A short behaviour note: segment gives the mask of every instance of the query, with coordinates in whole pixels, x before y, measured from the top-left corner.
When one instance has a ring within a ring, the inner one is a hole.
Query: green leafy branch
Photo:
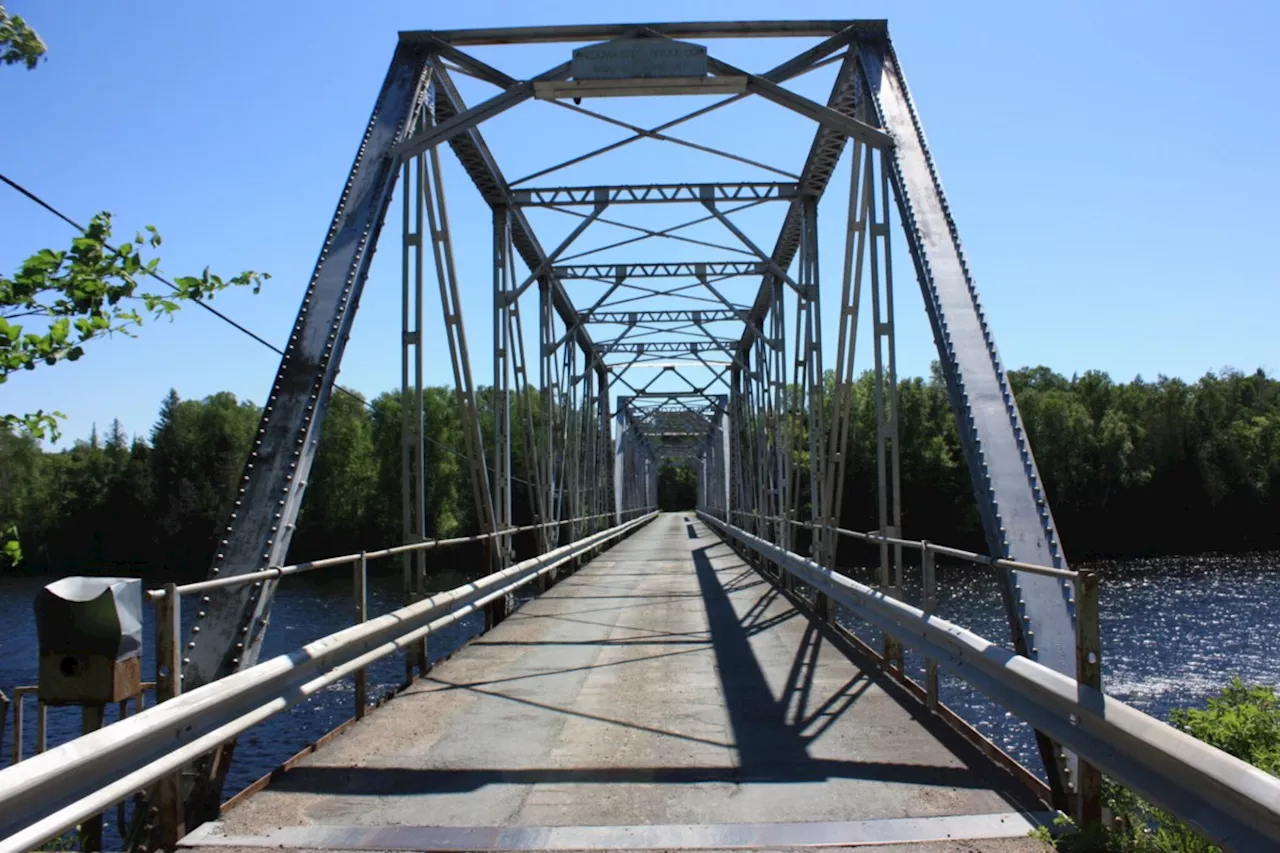
[[[1156,806],[1108,777],[1104,777],[1103,801],[1111,817],[1109,824],[1077,828],[1062,815],[1056,821],[1058,833],[1041,826],[1031,832],[1031,837],[1042,842],[1046,850],[1097,853],[1221,853],[1220,848],[1200,836],[1172,814]],[[1177,708],[1172,711],[1169,722],[1172,726],[1273,775],[1280,771],[1280,697],[1271,685],[1246,683],[1234,676],[1229,683],[1208,699],[1205,708]]]
[[[46,52],[46,46],[35,31],[28,26],[20,16],[10,16],[0,4],[0,64],[8,65],[22,63],[29,70],[34,69]]]
[[[258,293],[269,275],[248,270],[226,280],[205,270],[200,276],[177,277],[166,292],[147,292],[139,286],[142,278],[157,276],[158,258],[144,259],[142,251],[160,247],[161,237],[152,225],[134,239],[115,248],[109,243],[112,232],[110,213],[98,213],[66,252],[44,249],[26,259],[13,279],[0,275],[0,384],[13,373],[80,359],[89,340],[117,333],[132,336],[132,329],[144,323],[144,313],[155,319],[175,313],[183,302],[208,300],[227,287],[252,287]],[[57,436],[56,421],[60,413],[41,413],[1,416],[6,424],[20,426],[38,437]],[[37,329],[27,328],[34,321]]]

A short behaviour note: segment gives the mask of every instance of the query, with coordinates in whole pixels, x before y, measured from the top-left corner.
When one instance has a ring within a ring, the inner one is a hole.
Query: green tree
[[[378,467],[375,451],[372,419],[362,396],[335,392],[331,397],[298,522],[296,540],[310,558],[355,551],[368,546],[376,534],[377,527],[372,516],[378,479]]]
[[[0,64],[24,64],[28,70],[34,69],[46,52],[46,47],[41,39],[20,16],[11,16],[0,4]]]
[[[152,319],[173,314],[185,302],[206,300],[227,287],[250,286],[256,294],[269,275],[248,270],[224,280],[207,269],[199,276],[177,276],[171,284],[158,274],[158,257],[144,258],[144,251],[158,249],[162,238],[151,224],[132,241],[113,247],[111,215],[104,211],[95,215],[67,250],[42,249],[28,258],[13,277],[0,275],[0,385],[14,372],[80,359],[89,340],[118,333],[129,336],[148,314]],[[19,16],[11,16],[0,4],[0,64],[22,64],[33,70],[47,50],[36,32]],[[0,412],[0,424],[25,430],[33,436],[58,438],[59,411],[28,413]],[[5,559],[16,563],[23,557],[15,526],[0,527]],[[168,290],[146,290],[139,283],[147,276],[168,286]]]
[[[203,571],[210,562],[216,533],[227,517],[261,412],[254,403],[238,401],[235,396],[225,391],[199,401],[184,401],[172,390],[162,405],[160,417],[152,432],[152,449],[149,459],[154,484],[153,511],[157,549],[156,563],[179,571]]]
[[[657,487],[659,508],[664,511],[681,511],[694,509],[697,501],[697,475],[692,465],[687,462],[665,461],[659,469]]]

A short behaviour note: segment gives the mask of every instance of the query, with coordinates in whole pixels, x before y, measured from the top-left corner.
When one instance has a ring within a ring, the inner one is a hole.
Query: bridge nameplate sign
[[[576,49],[573,53],[571,72],[574,80],[594,80],[706,76],[708,69],[707,50],[704,46],[691,43],[655,38],[620,39]]]

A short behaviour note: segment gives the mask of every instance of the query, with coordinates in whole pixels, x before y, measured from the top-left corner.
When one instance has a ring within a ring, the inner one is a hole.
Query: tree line
[[[1011,371],[1009,377],[1067,558],[1266,549],[1280,547],[1280,382],[1259,369],[1250,375],[1230,369],[1190,382],[1161,376],[1155,381],[1114,382],[1104,371],[1090,371],[1067,379],[1044,366]],[[944,382],[936,363],[929,379],[913,378],[899,382],[902,502],[904,535],[985,550],[979,517]],[[871,529],[876,521],[873,377],[865,373],[856,386],[844,503],[844,522]]]
[[[118,568],[137,573],[151,571],[179,577],[202,577],[210,564],[215,535],[225,523],[261,413],[260,407],[223,391],[200,400],[183,400],[172,390],[161,404],[158,418],[148,437],[125,435],[118,422],[60,452],[44,452],[31,436],[12,431],[0,432],[0,518],[16,526],[22,541],[26,569],[60,574]],[[383,394],[368,403],[358,395],[336,393],[332,397],[290,554],[292,561],[403,542],[400,507],[401,401],[399,392]],[[428,534],[445,538],[475,524],[463,492],[465,469],[453,449],[462,445],[461,428],[451,389],[429,388],[424,390],[424,419],[431,442],[427,459]]]
[[[1266,374],[1225,371],[1190,383],[1168,378],[1117,383],[1096,370],[1069,378],[1039,367],[1011,372],[1010,377],[1068,557],[1274,548],[1280,545],[1280,384]],[[227,392],[189,401],[170,391],[148,436],[127,436],[117,422],[60,452],[44,452],[36,439],[15,429],[0,431],[0,526],[15,525],[25,547],[24,569],[60,574],[108,570],[201,577],[210,563],[215,535],[224,524],[261,411]],[[342,392],[333,395],[290,554],[291,561],[400,543],[401,396],[389,391],[370,401]],[[899,382],[903,526],[905,535],[982,549],[981,527],[945,386],[936,367],[931,376]],[[424,391],[427,474],[428,536],[448,537],[476,530],[454,391],[435,386]],[[866,373],[856,382],[842,524],[871,529],[876,520],[873,378]],[[666,509],[690,509],[697,484],[691,469],[676,466],[659,473],[659,498]],[[513,417],[513,471],[518,481],[530,481],[530,460]],[[516,482],[513,499],[516,524],[530,523],[533,517],[526,485]],[[492,443],[492,396],[486,388],[478,395],[483,434]],[[434,562],[478,558],[439,552]]]

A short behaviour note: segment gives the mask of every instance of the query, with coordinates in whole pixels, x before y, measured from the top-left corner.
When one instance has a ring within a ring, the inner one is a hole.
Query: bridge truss
[[[233,576],[284,563],[340,363],[384,222],[399,198],[401,280],[403,524],[407,542],[427,534],[423,394],[427,311],[439,312],[447,340],[471,493],[482,532],[493,533],[492,570],[513,565],[513,499],[519,490],[534,516],[543,553],[634,517],[655,503],[657,468],[671,458],[691,459],[699,474],[699,508],[789,552],[806,539],[818,564],[835,568],[852,417],[856,340],[862,323],[871,329],[879,534],[902,535],[895,342],[894,221],[901,227],[937,349],[991,555],[1065,569],[1066,563],[1025,433],[897,56],[880,21],[784,21],[521,28],[402,32],[269,394],[235,507],[221,535],[210,578]],[[186,691],[250,666],[259,658],[275,581],[210,590],[184,648],[182,680]],[[487,122],[535,104],[546,114],[585,116],[623,129],[623,139],[510,180],[481,132]],[[1018,652],[1075,679],[1077,626],[1070,585],[1056,577],[1006,570],[1001,579],[1013,639]],[[682,137],[676,127],[762,99],[811,126],[807,153],[790,170]],[[628,145],[653,141],[706,155],[724,180],[542,183]],[[458,261],[458,247],[480,232],[491,247],[492,375],[475,376],[463,296],[478,286]],[[842,158],[848,172],[835,285],[821,286],[819,213]],[[748,38],[804,47],[773,67],[748,71],[716,57],[702,42],[731,45]],[[182,795],[194,819],[215,809],[231,752],[225,750],[189,774]],[[484,223],[453,221],[446,203],[447,147],[489,209]],[[683,96],[698,99],[699,108],[653,126],[617,118],[611,104]],[[512,45],[551,45],[559,61],[540,73],[514,76],[486,61]],[[1074,757],[1041,736],[1041,750],[1052,789],[1064,807],[1079,784]],[[903,595],[902,548],[880,545],[879,588],[888,597]],[[404,592],[410,602],[426,593],[425,550],[404,557]],[[568,218],[573,228],[544,244],[534,227],[548,217]],[[534,463],[524,477],[513,473],[513,445]],[[825,100],[799,93],[819,78],[830,83]],[[823,305],[835,318],[833,347],[824,346]],[[589,236],[611,228],[625,236],[589,247]],[[901,666],[901,650],[886,639],[885,657]],[[603,49],[570,53],[569,45],[604,42]],[[463,89],[488,87],[472,104]]]

